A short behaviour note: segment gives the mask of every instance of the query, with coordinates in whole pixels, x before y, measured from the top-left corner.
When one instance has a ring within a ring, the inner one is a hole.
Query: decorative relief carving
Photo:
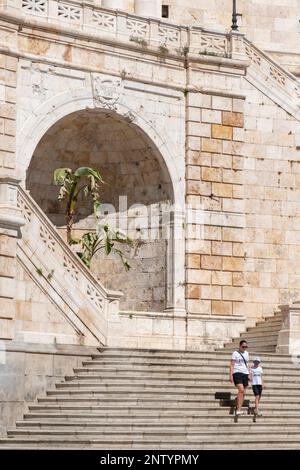
[[[121,98],[124,87],[123,81],[120,79],[104,78],[102,75],[92,74],[93,93],[95,104],[101,107],[112,110],[116,111]]]
[[[63,264],[64,267],[74,280],[78,281],[78,277],[79,273],[78,270],[74,264],[71,260],[71,259],[64,255],[64,259]]]
[[[45,245],[53,252],[55,252],[55,245],[56,245],[55,241],[47,230],[41,224],[40,229],[40,236]]]
[[[261,65],[261,58],[257,52],[256,54],[256,51],[247,45],[245,45],[245,51],[246,55],[250,58],[253,63],[259,66]]]
[[[146,37],[149,31],[149,26],[147,23],[133,20],[129,19],[127,19],[126,24],[126,28],[130,35],[136,37]]]
[[[27,206],[25,201],[22,198],[19,192],[18,191],[17,200],[17,206],[21,211],[24,218],[27,222],[31,223],[32,219],[32,212],[28,206]]]
[[[286,78],[285,77],[280,71],[280,70],[274,67],[270,67],[270,75],[279,85],[284,86],[285,86],[286,82]]]
[[[42,14],[46,14],[47,1],[45,0],[22,0],[22,9],[29,13]]]
[[[93,11],[92,18],[92,22],[97,25],[100,29],[106,30],[112,32],[116,30],[116,17],[108,14],[100,13],[102,12]]]
[[[100,294],[100,293],[96,291],[96,290],[92,285],[88,284],[87,287],[87,295],[90,301],[94,303],[95,306],[101,310],[103,309],[103,299]]]
[[[130,123],[134,122],[136,119],[136,115],[131,111],[129,111],[123,115],[126,121]]]
[[[168,43],[178,44],[179,42],[179,30],[178,30],[174,28],[159,26],[158,29],[158,34],[161,41],[161,43]]]
[[[201,38],[201,47],[212,52],[224,54],[226,54],[226,38],[222,38],[215,36],[207,35],[203,35]]]
[[[64,19],[73,20],[71,21],[77,20],[75,21],[81,20],[81,9],[72,5],[65,4],[61,3],[58,3],[58,17]]]

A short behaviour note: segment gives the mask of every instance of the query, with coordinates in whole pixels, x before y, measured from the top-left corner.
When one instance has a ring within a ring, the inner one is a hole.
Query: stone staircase
[[[233,338],[231,342],[226,344],[224,348],[226,352],[227,351],[232,351],[238,346],[240,339],[245,339],[248,343],[248,350],[250,354],[254,351],[261,353],[275,353],[278,339],[278,334],[281,329],[283,320],[282,314],[279,310],[275,315],[257,323],[254,327],[249,328],[243,333],[238,337]]]
[[[219,401],[214,399],[215,391],[235,391],[228,379],[229,351],[210,352],[124,349],[111,348],[102,350],[74,371],[74,375],[65,377],[65,380],[29,406],[29,410],[15,428],[8,431],[8,437],[0,440],[0,448],[53,449],[252,449],[295,449],[300,447],[300,365],[292,362],[289,356],[278,355],[258,349],[249,352],[262,355],[266,386],[262,401],[263,416],[254,423],[251,415],[241,416],[237,424],[227,408],[221,407]],[[252,399],[252,393],[249,389],[247,397]]]

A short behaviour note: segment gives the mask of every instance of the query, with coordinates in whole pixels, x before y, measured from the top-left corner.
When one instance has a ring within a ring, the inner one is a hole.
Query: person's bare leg
[[[237,384],[238,393],[237,398],[237,411],[241,411],[242,405],[243,405],[245,390],[243,384]]]

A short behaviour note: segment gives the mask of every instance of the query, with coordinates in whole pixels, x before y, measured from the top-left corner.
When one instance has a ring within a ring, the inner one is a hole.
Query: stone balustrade
[[[52,299],[59,307],[64,308],[65,314],[77,330],[82,323],[89,330],[92,335],[98,339],[100,343],[106,344],[107,322],[110,310],[110,305],[113,301],[117,301],[122,296],[121,292],[107,290],[101,285],[62,239],[54,227],[39,207],[23,189],[19,187],[18,196],[18,206],[26,222],[22,230],[22,237],[19,241],[19,254],[26,265],[29,261],[37,266],[36,273],[48,284],[47,290],[51,297],[51,288],[56,296]]]
[[[276,86],[290,96],[296,106],[300,107],[300,84],[296,77],[280,66],[262,51],[253,45],[253,44],[245,38],[243,40],[245,54],[250,60],[255,69],[255,74],[259,73],[263,78],[268,87]]]
[[[139,16],[120,10],[114,10],[95,6],[93,2],[80,2],[76,0],[71,1],[49,0],[3,0],[0,10],[8,14],[21,15],[23,19],[28,18],[44,21],[49,25],[73,28],[82,32],[95,35],[101,38],[135,43],[146,49],[148,47],[163,47],[171,52],[176,51],[180,56],[188,50],[194,53],[201,53],[212,56],[231,57],[234,39],[231,35],[206,31],[201,28],[191,28],[170,23],[151,17]],[[240,40],[241,35],[233,35]]]
[[[194,55],[209,56],[237,59],[248,59],[254,70],[254,74],[260,77],[268,88],[275,87],[282,100],[290,99],[297,111],[300,105],[300,86],[298,80],[240,34],[236,33],[222,33],[210,31],[200,28],[183,26],[162,21],[153,17],[140,16],[121,10],[95,6],[94,2],[73,0],[3,0],[0,6],[0,12],[20,17],[25,20],[34,19],[57,27],[73,29],[82,33],[109,41],[125,42],[139,47],[144,51],[156,48],[157,52],[165,54],[171,53],[181,56],[189,53]]]

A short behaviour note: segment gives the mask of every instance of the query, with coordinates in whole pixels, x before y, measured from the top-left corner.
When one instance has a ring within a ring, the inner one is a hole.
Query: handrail
[[[286,70],[263,51],[257,47],[251,42],[248,39],[244,38],[244,47],[245,53],[251,61],[251,65],[253,65],[269,80],[280,87],[286,92],[295,100],[295,103],[299,108],[300,104],[300,83],[296,76]]]

